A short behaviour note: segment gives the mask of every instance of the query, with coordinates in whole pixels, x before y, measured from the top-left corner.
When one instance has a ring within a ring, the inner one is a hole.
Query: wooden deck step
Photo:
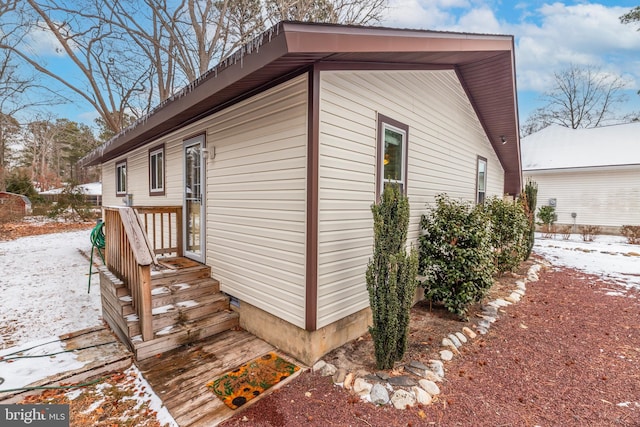
[[[142,341],[139,335],[131,338],[135,356],[137,360],[143,360],[204,338],[212,336],[230,329],[237,328],[239,324],[238,314],[230,310],[225,310],[203,318],[177,325],[173,325],[159,331],[154,334],[154,339],[146,341]]]
[[[159,331],[171,325],[182,323],[204,317],[222,311],[227,310],[229,306],[228,298],[218,292],[213,294],[201,296],[194,299],[188,299],[163,306],[157,307],[153,309],[153,327],[154,333]],[[132,337],[141,334],[139,321],[137,315],[133,314],[124,317],[127,321],[127,328],[129,336]]]

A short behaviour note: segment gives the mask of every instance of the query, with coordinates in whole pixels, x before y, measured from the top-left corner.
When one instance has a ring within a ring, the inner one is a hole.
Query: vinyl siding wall
[[[302,76],[226,110],[212,118],[207,129],[207,142],[209,147],[215,146],[216,157],[208,166],[207,189],[207,259],[212,267],[213,276],[221,281],[221,290],[304,329],[305,315],[307,118],[307,77]]]
[[[206,263],[212,267],[212,276],[221,282],[221,290],[300,327],[304,327],[306,230],[306,209],[307,77],[301,76],[183,128],[113,161],[106,162],[103,167],[104,205],[123,205],[122,197],[115,197],[115,162],[127,158],[128,192],[133,194],[133,205],[183,205],[183,140],[205,132],[207,146],[212,156],[215,146],[215,158],[206,161],[207,211]],[[166,170],[166,196],[149,196],[148,149],[165,142]]]
[[[409,126],[408,194],[411,205],[409,241],[417,247],[420,217],[437,194],[446,192],[452,197],[475,201],[477,156],[486,157],[488,165],[487,197],[502,195],[504,174],[499,162],[454,71],[373,71],[369,72],[334,71],[321,73],[320,136],[318,295],[318,326],[322,327],[368,306],[369,302],[364,278],[367,264],[372,252],[373,239],[371,206],[375,199],[376,181],[377,112]]]
[[[596,225],[610,227],[617,227],[627,224],[636,225],[640,224],[640,166],[626,166],[604,170],[593,169],[589,170],[574,170],[539,172],[527,171],[523,172],[524,179],[531,178],[538,184],[537,208],[549,204],[549,199],[556,198],[557,224],[573,224],[572,212],[577,213],[576,224]]]

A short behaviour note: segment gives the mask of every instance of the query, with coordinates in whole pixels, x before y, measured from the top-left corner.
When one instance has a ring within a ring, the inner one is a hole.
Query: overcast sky
[[[640,111],[640,96],[636,93],[640,88],[640,32],[636,30],[640,25],[621,25],[619,17],[640,3],[636,0],[567,1],[513,0],[390,0],[390,7],[383,25],[394,27],[514,35],[516,46],[516,66],[520,117],[522,123],[532,110],[541,105],[540,100],[541,94],[548,89],[554,72],[566,69],[569,64],[598,66],[604,72],[616,73],[628,81],[628,103],[625,107],[625,111]]]

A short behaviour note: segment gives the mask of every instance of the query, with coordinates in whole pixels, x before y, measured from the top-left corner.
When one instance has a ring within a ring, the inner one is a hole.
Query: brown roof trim
[[[309,72],[308,100],[307,171],[306,236],[306,272],[305,327],[306,331],[315,331],[317,327],[318,299],[318,242],[319,196],[319,135],[320,71],[314,67]]]
[[[94,165],[119,157],[132,150],[262,90],[278,81],[306,72],[310,66],[326,69],[450,69],[455,68],[494,148],[505,171],[505,192],[518,193],[521,183],[519,139],[515,84],[515,65],[513,36],[491,35],[325,24],[282,22],[247,44],[174,96],[162,103],[147,116],[82,159],[81,165]],[[505,147],[498,143],[502,134],[510,141]]]

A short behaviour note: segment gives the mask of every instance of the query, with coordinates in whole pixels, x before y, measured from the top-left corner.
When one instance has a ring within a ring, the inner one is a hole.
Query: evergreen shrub
[[[488,215],[481,206],[473,206],[469,203],[450,199],[446,194],[436,196],[436,205],[430,208],[427,214],[422,216],[421,221],[422,235],[419,239],[419,270],[425,277],[423,284],[425,291],[425,298],[432,301],[442,302],[447,309],[465,319],[469,305],[481,300],[493,283],[493,275],[495,268],[491,246],[490,228]]]
[[[374,344],[377,369],[391,369],[396,361],[401,360],[406,350],[409,328],[410,312],[413,302],[417,285],[418,255],[413,248],[407,255],[406,242],[409,223],[410,210],[408,198],[401,193],[397,185],[389,185],[384,188],[380,203],[372,205],[374,224],[374,252],[366,270],[366,280],[373,317],[373,325],[369,328]]]

